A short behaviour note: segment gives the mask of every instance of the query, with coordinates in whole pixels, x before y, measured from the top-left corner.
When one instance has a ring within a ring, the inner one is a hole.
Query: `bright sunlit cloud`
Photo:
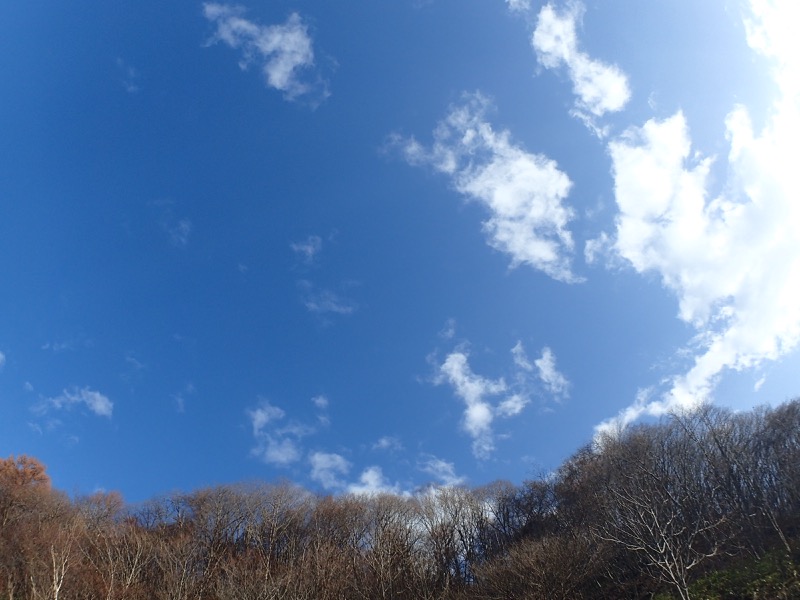
[[[559,12],[550,2],[540,10],[536,27],[532,37],[532,44],[540,64],[548,69],[566,68],[573,86],[573,91],[577,97],[574,114],[583,120],[599,134],[604,131],[595,125],[595,120],[607,113],[620,111],[625,107],[631,95],[626,75],[616,65],[609,65],[592,58],[579,49],[576,28],[583,14],[583,6],[577,2],[569,5],[567,9]]]
[[[568,176],[560,170],[555,162],[541,154],[531,154],[512,142],[509,131],[496,131],[485,118],[491,103],[479,93],[465,95],[463,104],[452,107],[448,115],[434,130],[434,142],[431,148],[426,148],[413,138],[394,138],[395,142],[411,165],[428,165],[449,176],[455,189],[470,199],[479,201],[491,214],[483,226],[492,247],[509,255],[512,267],[525,264],[563,282],[578,282],[582,279],[572,273],[571,256],[574,244],[568,226],[575,213],[565,202],[572,184]]]
[[[679,318],[697,330],[689,349],[693,356],[689,370],[672,378],[670,388],[662,397],[635,404],[616,419],[626,423],[642,414],[660,415],[670,411],[691,408],[709,399],[721,376],[728,370],[742,371],[782,357],[797,347],[800,335],[800,246],[797,242],[797,225],[800,221],[800,187],[794,164],[800,138],[800,98],[785,81],[785,66],[798,59],[784,55],[788,50],[784,24],[795,6],[753,2],[753,17],[748,22],[748,39],[754,49],[775,60],[775,76],[782,89],[762,130],[755,132],[747,107],[735,105],[725,121],[730,152],[725,157],[728,179],[719,191],[713,192],[709,173],[714,157],[705,157],[692,148],[689,125],[681,111],[666,120],[650,120],[640,127],[633,127],[609,145],[614,168],[616,202],[620,210],[610,250],[627,261],[639,273],[657,272],[664,286],[679,300]]]

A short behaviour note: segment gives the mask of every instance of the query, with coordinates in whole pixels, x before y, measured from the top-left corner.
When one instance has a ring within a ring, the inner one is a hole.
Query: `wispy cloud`
[[[290,243],[290,247],[304,264],[309,265],[313,264],[322,247],[322,239],[316,235],[309,235],[304,241]]]
[[[184,413],[186,408],[186,401],[187,397],[195,393],[196,390],[194,385],[190,382],[189,382],[178,392],[172,395],[172,399],[173,399],[175,403],[176,409],[179,413]]]
[[[396,451],[402,451],[404,448],[402,443],[399,438],[392,436],[382,436],[372,447],[373,450]]]
[[[0,353],[0,370],[2,370],[5,365],[6,361],[6,356],[1,350]]]
[[[353,301],[329,289],[321,289],[315,286],[312,282],[305,280],[299,280],[298,285],[302,293],[302,301],[307,310],[312,313],[322,316],[331,314],[342,315],[349,315],[355,312],[357,308],[357,304]]]
[[[439,337],[444,340],[450,340],[455,336],[456,332],[456,322],[454,318],[449,318],[446,322],[444,327],[438,334]]]
[[[175,202],[170,199],[158,199],[148,203],[158,212],[158,223],[161,229],[166,235],[171,245],[177,248],[185,248],[188,244],[193,228],[191,220],[185,217],[176,217],[174,213]]]
[[[663,120],[653,119],[628,131],[609,145],[614,170],[616,202],[619,208],[614,235],[603,238],[596,244],[622,259],[640,273],[655,273],[679,301],[679,318],[694,327],[696,334],[689,348],[692,364],[686,372],[671,378],[669,391],[654,399],[640,399],[616,418],[601,425],[600,430],[622,425],[644,414],[656,415],[695,406],[709,397],[724,370],[744,370],[781,357],[797,347],[800,336],[800,248],[797,242],[797,225],[800,221],[800,185],[794,164],[800,138],[800,89],[796,77],[797,55],[792,51],[794,34],[787,31],[796,4],[753,0],[747,27],[749,44],[757,51],[775,60],[774,75],[781,91],[761,132],[755,132],[746,107],[736,105],[725,120],[730,147],[726,163],[728,178],[717,195],[712,194],[709,174],[713,159],[693,151],[687,120],[681,112]]]
[[[571,181],[550,158],[539,154],[531,154],[512,142],[508,131],[495,131],[485,117],[490,105],[488,99],[479,93],[465,94],[464,103],[451,108],[449,114],[435,129],[433,146],[427,149],[414,138],[393,137],[391,143],[399,148],[408,162],[413,165],[428,165],[449,176],[455,189],[469,198],[480,202],[491,214],[483,226],[492,247],[511,256],[512,267],[525,264],[543,272],[560,281],[573,282],[582,280],[572,273],[570,256],[573,250],[573,241],[568,225],[575,213],[564,203],[571,187]]]
[[[528,379],[524,374],[535,375],[544,387],[545,391],[554,398],[558,399],[567,397],[570,384],[566,377],[556,368],[556,358],[552,350],[548,346],[543,347],[541,357],[531,363],[521,341],[518,341],[511,351],[515,365],[520,369],[517,379],[523,383]]]
[[[622,110],[631,96],[626,75],[616,66],[606,64],[594,59],[579,49],[576,31],[576,24],[580,19],[584,10],[581,4],[575,2],[570,4],[566,10],[559,12],[549,2],[540,10],[535,30],[532,37],[532,44],[540,64],[548,69],[558,69],[566,66],[577,99],[572,113],[580,118],[598,134],[603,135],[604,131],[596,125],[595,119],[608,113]]]
[[[113,402],[106,396],[99,392],[88,387],[83,387],[63,391],[61,395],[49,399],[48,401],[51,406],[57,409],[71,408],[76,405],[83,405],[96,415],[111,418],[113,410]]]
[[[286,99],[293,100],[301,96],[312,97],[317,101],[322,100],[329,95],[326,83],[312,72],[315,62],[313,43],[306,24],[297,13],[290,14],[285,23],[278,25],[261,25],[244,18],[245,9],[241,6],[213,3],[205,3],[203,7],[204,16],[217,27],[209,44],[222,42],[234,49],[241,51],[240,68],[245,69],[253,63],[261,70],[268,86],[282,92]]]
[[[466,480],[465,477],[457,475],[454,464],[432,455],[425,455],[420,458],[417,467],[420,471],[426,473],[434,478],[439,483],[446,486],[454,486],[463,484]]]
[[[530,0],[505,0],[510,10],[516,12],[524,12],[530,10],[531,6]]]
[[[329,400],[327,396],[321,394],[312,398],[311,401],[318,410],[317,419],[320,425],[326,427],[330,425],[330,419],[327,413],[327,410],[329,406]]]
[[[334,453],[314,452],[309,456],[309,460],[311,467],[310,478],[320,484],[325,490],[336,490],[344,488],[347,485],[343,478],[348,474],[351,468],[351,464],[343,456]]]
[[[565,376],[556,369],[556,357],[548,346],[542,349],[542,356],[533,362],[538,370],[539,377],[549,392],[556,396],[566,396],[568,393],[569,383]]]
[[[186,218],[182,218],[175,221],[169,221],[164,223],[164,228],[168,235],[172,245],[176,247],[183,247],[187,246],[192,229],[192,224],[190,220]]]
[[[139,73],[135,68],[128,64],[122,58],[117,58],[116,63],[118,71],[120,74],[120,81],[124,88],[129,93],[137,93],[140,89],[138,82],[139,78]]]
[[[302,449],[300,445],[300,439],[314,432],[313,428],[294,423],[283,424],[283,420],[286,415],[285,411],[266,400],[262,400],[257,407],[246,411],[249,419],[256,444],[251,450],[251,454],[259,458],[266,463],[281,467],[285,467],[300,460],[302,456]]]

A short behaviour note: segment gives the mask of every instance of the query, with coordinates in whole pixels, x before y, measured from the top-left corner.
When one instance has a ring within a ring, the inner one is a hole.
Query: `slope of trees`
[[[24,455],[0,460],[0,600],[173,600],[480,599],[749,598],[800,598],[800,399],[779,406],[737,414],[709,406],[653,424],[634,426],[579,450],[551,474],[516,486],[504,481],[478,488],[432,487],[407,496],[318,496],[287,482],[221,486],[157,498],[138,506],[127,506],[116,492],[72,499],[52,488],[43,464]]]

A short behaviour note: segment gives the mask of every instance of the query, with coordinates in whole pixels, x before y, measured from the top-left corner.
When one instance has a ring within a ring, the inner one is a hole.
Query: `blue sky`
[[[67,5],[33,1],[7,4],[0,20],[0,253],[0,455],[31,453],[47,463],[56,485],[74,494],[114,488],[134,502],[170,491],[243,480],[287,478],[320,492],[411,491],[429,483],[478,485],[502,478],[516,482],[548,471],[599,432],[710,401],[739,410],[796,396],[800,332],[800,206],[794,163],[800,124],[795,5],[791,1],[539,2],[520,0],[279,1],[267,3],[78,1]]]

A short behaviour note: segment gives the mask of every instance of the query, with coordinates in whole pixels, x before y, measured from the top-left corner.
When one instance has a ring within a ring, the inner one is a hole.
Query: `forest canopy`
[[[396,598],[570,599],[613,598],[800,598],[800,399],[774,406],[738,413],[707,405],[691,413],[670,415],[655,423],[635,425],[601,437],[576,452],[555,471],[516,485],[502,480],[482,487],[432,486],[407,494],[321,496],[288,482],[252,482],[171,494],[128,506],[117,492],[103,492],[72,498],[51,486],[44,464],[24,454],[0,460],[0,599],[170,599],[224,600]]]

